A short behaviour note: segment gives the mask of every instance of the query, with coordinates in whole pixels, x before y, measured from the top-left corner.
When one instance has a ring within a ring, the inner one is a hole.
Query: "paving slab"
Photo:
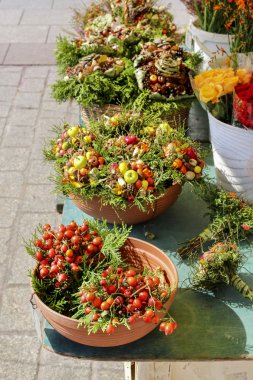
[[[46,44],[40,43],[19,43],[21,44],[12,43],[10,47],[5,58],[4,64],[9,65],[9,64],[14,65],[51,65],[55,64],[54,54],[55,44],[51,43]]]
[[[84,0],[86,1],[78,0],[54,0],[53,8],[55,9],[60,8],[74,8],[83,9],[85,4],[85,6],[86,6],[90,5],[92,1],[90,0]]]
[[[1,171],[0,176],[0,193],[3,197],[3,195],[8,196],[8,198],[20,198],[20,197],[22,193],[22,186],[24,183],[24,178],[23,173],[18,172],[18,171],[10,173],[6,171]],[[2,246],[1,241],[0,239],[0,245],[2,251],[3,244]],[[1,252],[0,257],[0,259],[2,254]]]
[[[91,369],[90,367],[86,367],[81,365],[78,367],[73,367],[75,368],[65,366],[57,367],[50,365],[51,366],[45,365],[47,366],[40,366],[39,368],[38,375],[37,379],[40,380],[50,379],[54,378],[54,377],[57,372],[57,377],[59,380],[62,379],[68,379],[72,378],[77,379],[91,379],[92,374]]]
[[[1,250],[0,261],[0,265],[2,265],[8,258],[10,253],[8,247],[9,242],[11,238],[12,230],[11,228],[1,228],[0,231],[0,242]],[[1,188],[1,184],[0,186]]]
[[[31,297],[31,289],[29,285],[25,286],[21,286],[21,284],[17,284],[19,285],[6,287],[2,297],[2,305],[0,317],[0,333],[4,331],[15,332],[13,331],[26,332],[34,332],[34,323],[31,311],[31,307],[29,301]]]
[[[10,9],[0,9],[0,25],[18,25],[22,15],[23,11],[24,10]],[[1,7],[1,2],[0,5]]]
[[[10,104],[2,102],[0,102],[0,118],[5,118],[8,116],[11,106],[10,108]],[[0,79],[1,81],[1,76]]]
[[[0,218],[0,228],[7,228],[11,227],[14,223],[16,216],[16,215],[18,208],[18,200],[16,199],[7,198],[8,194],[8,190],[7,188],[3,196],[5,193],[5,197],[1,197],[0,200],[0,215],[4,215],[6,217],[4,218]]]
[[[8,72],[8,71],[3,74],[5,75],[0,75],[0,86],[18,86],[19,83],[21,78],[21,72]]]
[[[98,380],[123,380],[125,379],[124,374],[124,366],[123,362],[106,362],[100,361],[102,362],[92,362],[92,370],[93,378],[91,379]]]
[[[8,276],[8,285],[29,285],[29,283],[30,279],[28,275],[30,270],[31,271],[35,264],[35,260],[30,256],[27,253],[24,247],[19,247],[12,255],[12,263],[9,275]]]
[[[0,63],[1,65],[4,61],[4,59],[7,53],[9,46],[9,44],[7,43],[0,43]]]
[[[6,124],[6,120],[8,119],[4,118],[0,118],[0,137],[1,137],[4,131],[5,126]]]
[[[2,140],[2,146],[5,147],[15,148],[18,147],[31,147],[33,143],[33,139],[35,131],[32,128],[24,126],[18,126],[20,127],[15,126],[11,126],[7,125],[6,127],[5,134]]]
[[[25,67],[23,78],[39,78],[44,79],[47,77],[49,70],[50,66],[29,66]]]
[[[53,9],[43,10],[45,9],[37,10],[31,10],[29,9],[24,11],[20,24],[23,25],[66,25],[70,24],[71,20],[71,12],[69,12],[64,9]]]
[[[54,189],[54,184],[37,184],[35,185],[27,185],[25,194],[21,208],[22,212],[49,212],[55,209],[55,203],[56,196],[51,193]]]
[[[32,109],[36,109],[39,107],[42,95],[42,94],[40,91],[39,93],[35,92],[18,92],[14,99],[13,103],[15,107],[19,107]]]
[[[37,364],[25,364],[8,360],[4,362],[4,364],[0,366],[0,378],[6,380],[33,380],[36,378],[37,370]],[[8,350],[11,354],[12,350],[12,349]],[[20,346],[19,349],[20,351]]]
[[[53,1],[54,0],[2,0],[0,3],[0,8],[5,9],[5,8],[18,9],[49,9],[52,7]]]
[[[45,82],[45,78],[23,78],[18,90],[20,92],[42,92],[43,88],[44,90]]]
[[[33,42],[40,43],[45,43],[47,38],[48,32],[48,26],[38,25],[37,24],[34,26],[25,25],[11,26],[8,25],[4,26],[0,26],[0,43],[35,43]]]
[[[13,149],[7,148],[3,147],[5,148],[1,148],[0,163],[0,174],[2,170],[3,171],[21,171],[25,169],[27,167],[29,155],[30,151],[25,148],[17,148]],[[5,216],[5,213],[1,214]]]
[[[15,96],[17,91],[17,87],[11,86],[0,86],[0,101],[7,102],[12,102]]]
[[[47,184],[51,183],[49,179],[50,174],[52,169],[52,163],[48,162],[44,160],[32,159],[29,164],[29,168],[27,170],[27,183],[30,184]]]
[[[37,337],[34,333],[30,335],[24,335],[14,334],[10,336],[1,334],[0,336],[1,342],[6,343],[0,345],[0,357],[4,363],[9,362],[15,367],[14,363],[21,363],[24,365],[35,364],[38,358],[40,347]],[[14,376],[12,380],[16,379]],[[5,378],[0,377],[4,380]],[[11,356],[9,355],[11,351]]]
[[[12,107],[12,111],[8,119],[8,125],[21,126],[28,126],[33,127],[35,124],[38,115],[39,109],[29,109],[18,107]]]

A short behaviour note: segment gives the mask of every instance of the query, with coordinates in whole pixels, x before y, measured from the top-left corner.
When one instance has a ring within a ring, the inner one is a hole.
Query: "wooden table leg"
[[[135,362],[124,362],[124,376],[125,374],[124,380],[135,380]]]

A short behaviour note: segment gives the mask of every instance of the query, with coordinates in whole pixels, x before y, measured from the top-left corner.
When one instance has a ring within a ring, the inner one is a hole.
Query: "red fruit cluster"
[[[103,241],[96,231],[90,231],[88,222],[84,222],[82,225],[78,226],[74,220],[69,225],[65,226],[62,223],[58,228],[58,230],[54,231],[49,224],[44,224],[41,239],[36,239],[33,243],[37,250],[34,254],[34,257],[38,262],[35,272],[40,279],[45,280],[50,280],[56,288],[69,286],[68,285],[74,277],[81,277],[83,271],[85,266],[96,264],[105,257],[101,251],[103,245]]]
[[[173,333],[173,332],[177,327],[177,323],[174,321],[169,321],[167,322],[162,322],[159,327],[159,331],[163,332],[166,334],[164,335],[169,335]]]
[[[168,298],[170,293],[168,284],[164,283],[160,278],[159,273],[149,273],[149,275],[138,273],[133,269],[115,268],[110,265],[107,269],[102,271],[101,275],[93,285],[84,285],[79,294],[80,306],[83,310],[84,314],[90,316],[90,320],[92,324],[104,322],[107,322],[107,333],[111,334],[118,324],[124,324],[124,321],[131,325],[135,323],[137,319],[142,319],[144,322],[158,324],[161,320],[159,314],[163,309],[163,305]]]

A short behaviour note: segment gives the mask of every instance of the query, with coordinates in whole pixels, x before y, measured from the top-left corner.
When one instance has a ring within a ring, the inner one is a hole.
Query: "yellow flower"
[[[224,89],[224,94],[230,93],[233,92],[234,88],[238,83],[239,78],[237,77],[239,76],[233,76],[235,77],[226,78],[224,79],[224,83],[223,87]]]
[[[211,82],[211,83],[205,85],[200,88],[199,94],[200,100],[204,102],[204,103],[208,103],[210,100],[213,104],[214,103],[218,102],[218,98],[223,94],[223,88],[222,86]]]
[[[237,69],[236,73],[239,78],[239,83],[241,84],[245,84],[250,82],[251,76],[252,74],[247,72],[245,69]]]

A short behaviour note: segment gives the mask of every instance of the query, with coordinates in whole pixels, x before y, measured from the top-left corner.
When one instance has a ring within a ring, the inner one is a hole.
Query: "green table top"
[[[178,323],[178,329],[171,335],[167,337],[156,329],[145,337],[133,343],[113,348],[95,348],[75,343],[63,337],[58,333],[47,323],[44,330],[44,347],[59,354],[97,360],[140,361],[148,360],[152,361],[201,360],[228,359],[232,360],[253,359],[253,311],[252,304],[229,286],[224,286],[215,294],[210,294],[187,289],[190,268],[187,261],[183,261],[176,253],[179,244],[194,236],[204,228],[209,220],[205,217],[206,205],[192,194],[187,184],[177,202],[161,216],[145,225],[137,225],[133,227],[131,236],[147,240],[144,234],[146,230],[150,230],[156,235],[156,239],[150,242],[160,248],[170,257],[177,267],[180,281],[178,293],[170,311]],[[65,201],[62,223],[67,224],[73,219],[79,222],[89,217],[72,204],[70,200]],[[249,285],[253,287],[253,276],[249,274],[253,269],[253,255],[247,252],[248,260],[240,273],[242,277]]]

